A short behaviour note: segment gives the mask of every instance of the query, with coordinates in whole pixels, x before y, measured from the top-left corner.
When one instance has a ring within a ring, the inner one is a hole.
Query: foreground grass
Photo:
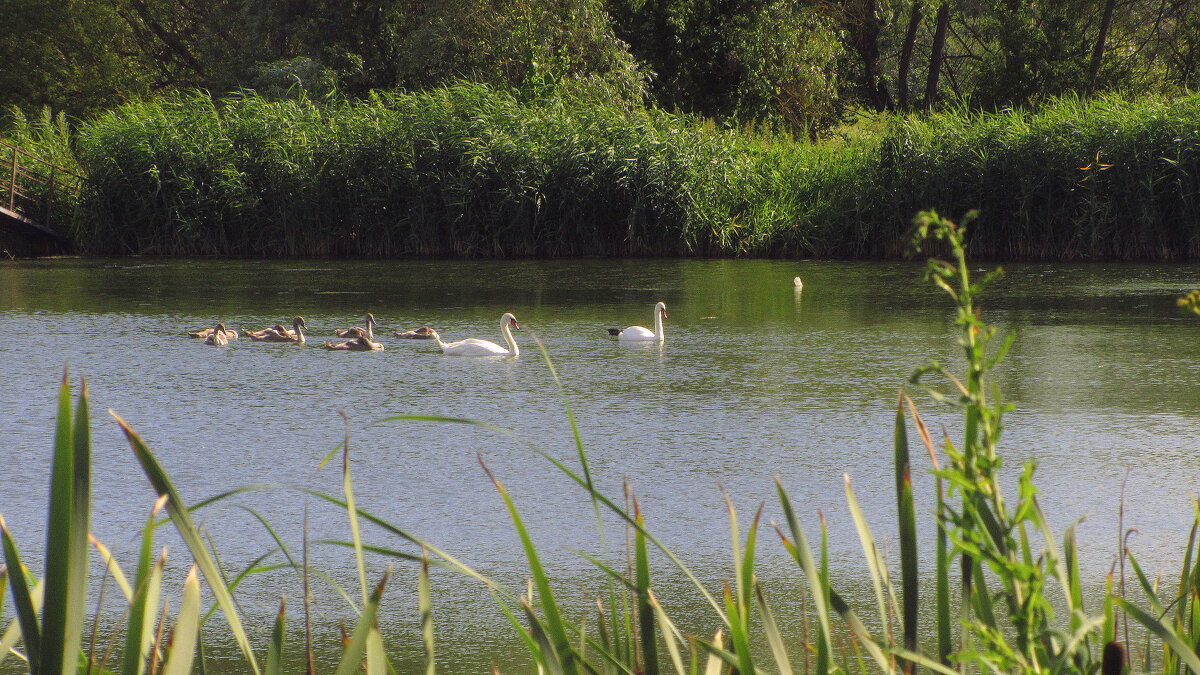
[[[464,85],[424,92],[380,94],[365,102],[321,104],[303,100],[267,101],[249,94],[217,100],[201,93],[124,106],[82,126],[67,148],[60,123],[47,120],[19,124],[18,142],[43,148],[62,162],[74,161],[91,179],[73,236],[82,252],[96,254],[303,256],[735,256],[898,257],[908,245],[899,215],[933,207],[949,213],[981,208],[987,216],[974,225],[973,255],[990,258],[1171,260],[1200,258],[1200,95],[1179,99],[1060,98],[1037,110],[982,114],[964,110],[892,119],[871,133],[815,146],[714,128],[687,117],[652,110],[620,108],[593,95],[561,96],[530,102],[480,86]]]
[[[950,252],[949,260],[930,259],[927,277],[951,297],[967,367],[958,375],[935,363],[916,370],[911,383],[961,412],[960,441],[933,441],[910,398],[899,396],[893,442],[899,565],[884,558],[847,478],[845,491],[875,592],[872,607],[851,607],[830,581],[825,523],[804,527],[783,484],[776,484],[784,519],[773,532],[796,565],[795,578],[806,590],[811,627],[803,636],[806,649],[791,653],[756,573],[760,514],[745,524],[729,506],[730,552],[732,575],[721,591],[708,588],[647,526],[636,500],[606,495],[594,488],[585,447],[575,431],[577,465],[531,445],[553,468],[577,484],[597,513],[617,516],[629,529],[628,565],[591,558],[610,581],[588,594],[603,599],[597,609],[581,610],[558,602],[552,579],[522,521],[519,506],[485,465],[521,542],[531,581],[526,592],[508,590],[430,543],[374,516],[355,500],[348,439],[341,447],[342,494],[308,493],[347,515],[349,539],[341,543],[353,558],[358,588],[342,592],[356,605],[355,624],[345,634],[337,673],[385,673],[391,668],[376,617],[389,595],[390,560],[419,569],[416,591],[427,675],[436,672],[435,604],[427,572],[435,564],[476,580],[488,591],[540,673],[720,675],[875,672],[1112,673],[1129,669],[1169,673],[1200,672],[1200,513],[1184,548],[1177,587],[1148,581],[1130,553],[1125,558],[1139,580],[1143,596],[1136,604],[1114,591],[1110,575],[1101,603],[1085,606],[1073,532],[1052,533],[1037,501],[1032,463],[1023,469],[1015,496],[1002,488],[999,440],[1007,405],[987,377],[1012,342],[982,320],[975,300],[993,275],[973,280],[965,256],[965,228],[929,212],[917,217],[917,240]],[[246,631],[236,600],[237,585],[248,575],[295,570],[307,585],[314,570],[271,529],[278,547],[231,576],[192,517],[195,509],[236,495],[237,489],[195,504],[184,500],[138,433],[114,414],[152,487],[135,572],[131,577],[98,540],[90,543],[124,597],[125,646],[115,654],[84,642],[89,553],[90,449],[88,394],[84,385],[74,411],[64,376],[52,468],[44,573],[40,579],[22,565],[16,543],[0,520],[7,579],[16,615],[0,638],[0,658],[22,658],[32,674],[78,672],[182,675],[204,667],[203,636],[220,632],[234,639],[248,673],[279,673],[289,650],[303,653],[313,673],[310,633],[302,646],[285,645],[287,610],[282,604],[269,638],[258,642]],[[691,581],[690,592],[711,610],[705,635],[683,635],[660,602],[650,570],[666,561]],[[195,563],[184,582],[181,601],[167,604],[162,596],[164,560],[153,544],[156,520],[164,509]],[[929,455],[936,479],[935,509],[925,526],[937,532],[933,555],[920,555],[909,436]],[[1143,626],[1146,637],[1137,658],[1126,664],[1129,636],[1118,631],[1121,613]],[[404,416],[389,419],[476,425],[517,439],[515,433],[480,421]],[[933,558],[934,589],[920,588],[919,560]],[[922,644],[917,625],[932,619],[935,638]],[[361,531],[366,522],[385,539],[367,543]],[[213,606],[203,608],[202,584],[207,586]],[[223,616],[223,627],[207,622],[216,611]]]

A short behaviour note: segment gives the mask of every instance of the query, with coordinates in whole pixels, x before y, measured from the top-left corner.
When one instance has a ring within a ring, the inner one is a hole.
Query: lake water
[[[602,542],[586,495],[524,445],[482,428],[420,422],[376,422],[390,415],[440,415],[494,422],[577,467],[567,415],[533,338],[542,340],[564,382],[599,486],[616,499],[628,479],[651,528],[716,591],[730,573],[723,486],[746,521],[765,502],[764,523],[780,517],[771,477],[780,476],[813,535],[819,510],[829,519],[833,573],[853,595],[868,577],[846,507],[841,474],[847,472],[880,540],[895,543],[890,441],[897,393],[914,369],[933,359],[960,364],[949,300],[923,283],[921,263],[637,260],[617,261],[343,261],[63,260],[0,263],[0,466],[0,509],[33,568],[40,569],[55,393],[63,364],[89,380],[95,443],[94,532],[133,570],[135,535],[155,498],[106,408],[116,411],[144,435],[188,502],[257,482],[340,492],[339,461],[318,467],[346,432],[338,410],[348,414],[356,495],[359,506],[453,553],[482,572],[519,589],[528,575],[517,538],[480,458],[510,490],[567,603],[582,608],[599,575],[578,551],[601,555],[622,566],[623,531],[611,517]],[[1043,504],[1058,530],[1078,520],[1085,575],[1099,588],[1116,555],[1122,489],[1131,544],[1148,571],[1176,575],[1200,474],[1200,318],[1182,315],[1174,299],[1200,284],[1200,267],[1013,264],[983,298],[984,318],[1018,334],[1014,348],[995,378],[1017,410],[1007,416],[1003,442],[1009,472],[1036,457]],[[306,508],[311,540],[349,539],[345,513],[290,488],[248,493],[198,512],[233,573],[275,545],[248,507],[264,515],[298,555]],[[446,672],[484,672],[491,662],[516,672],[524,661],[504,619],[480,585],[439,569],[434,575],[436,632]],[[401,673],[420,663],[414,567],[398,561],[380,621]],[[499,317],[506,311],[518,316],[519,359],[445,357],[429,342],[392,339],[391,331],[431,324],[448,340],[474,336],[499,341]],[[306,346],[255,343],[243,337],[218,350],[182,334],[221,320],[239,329],[283,322],[301,313],[312,330]],[[289,594],[293,627],[301,626],[296,575],[282,570],[250,578],[239,595],[257,637],[265,636],[280,593]],[[797,634],[799,573],[772,536],[763,535],[759,571],[787,630]],[[710,632],[715,626],[709,609],[660,556],[656,584],[668,610],[691,630]],[[376,314],[386,351],[373,353],[326,352],[319,346],[335,328],[357,325],[367,310]],[[651,307],[661,299],[669,308],[665,346],[618,344],[603,329],[653,323]],[[316,587],[319,645],[335,644],[338,622],[354,616],[339,594],[321,581]],[[352,555],[341,547],[313,544],[310,558],[357,597]],[[931,485],[923,450],[913,447],[922,536],[931,536]],[[961,436],[957,418],[917,391],[915,398],[933,429]],[[176,580],[189,564],[185,548],[162,529]],[[413,545],[368,526],[368,542],[415,553]],[[377,578],[388,561],[372,556],[369,575]]]

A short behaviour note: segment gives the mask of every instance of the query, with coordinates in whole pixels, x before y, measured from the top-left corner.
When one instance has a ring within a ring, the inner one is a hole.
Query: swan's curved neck
[[[366,323],[366,332],[367,340],[369,341],[373,340],[373,327],[374,321],[369,319]]]
[[[508,346],[511,356],[519,356],[519,348],[512,334],[510,322],[507,319],[502,322],[502,333]]]
[[[664,329],[663,324],[662,311],[656,308],[655,311],[655,328],[654,333],[656,340],[660,342],[664,340]]]
[[[296,334],[296,342],[301,344],[305,343],[305,336],[301,324],[297,323],[294,327]]]

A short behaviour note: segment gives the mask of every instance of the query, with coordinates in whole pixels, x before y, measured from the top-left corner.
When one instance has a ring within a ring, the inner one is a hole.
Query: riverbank
[[[879,133],[809,145],[778,137],[720,130],[692,118],[647,109],[622,109],[585,95],[530,102],[484,87],[466,85],[413,94],[379,94],[367,102],[328,104],[247,96],[216,100],[201,94],[126,106],[78,128],[72,143],[79,167],[92,177],[73,236],[83,254],[403,257],[716,256],[886,258],[903,256],[909,218],[925,207],[953,215],[980,208],[971,246],[980,258],[1039,260],[1192,260],[1200,257],[1200,99],[1060,99],[1032,112],[973,113],[964,111],[893,119]]]

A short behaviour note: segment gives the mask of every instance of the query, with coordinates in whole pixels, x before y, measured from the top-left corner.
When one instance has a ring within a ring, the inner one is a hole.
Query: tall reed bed
[[[305,101],[268,102],[250,95],[219,101],[200,95],[124,107],[90,124],[80,135],[80,158],[93,180],[77,235],[83,250],[98,253],[399,256],[404,255],[522,256],[543,255],[626,255],[751,252],[775,247],[776,231],[794,224],[761,209],[761,199],[778,185],[759,178],[754,154],[742,151],[735,136],[704,131],[682,118],[650,110],[625,110],[598,102],[558,99],[531,104],[483,87],[465,85],[416,94],[380,94],[366,102],[324,106]]]
[[[1086,101],[1071,96],[1050,102],[1036,112],[1013,111],[985,114],[962,111],[899,119],[882,141],[869,218],[878,228],[867,249],[873,254],[888,253],[887,243],[895,240],[894,229],[887,226],[886,213],[911,212],[933,205],[954,213],[979,208],[986,216],[975,225],[972,246],[976,255],[1011,258],[1064,259],[1194,259],[1200,256],[1200,95],[1172,101],[1148,97],[1131,100],[1107,97]]]
[[[1086,603],[1073,530],[1052,533],[1038,501],[1032,462],[1021,471],[1015,495],[1002,482],[999,442],[1007,405],[987,376],[1012,343],[981,318],[976,299],[996,273],[974,280],[967,264],[964,227],[926,211],[916,221],[916,241],[948,251],[949,260],[929,260],[927,278],[951,297],[966,367],[959,375],[934,362],[915,371],[911,383],[962,413],[957,438],[933,439],[910,397],[899,396],[892,440],[899,560],[888,560],[868,524],[847,474],[845,490],[874,597],[853,608],[831,580],[827,531],[821,517],[806,526],[781,481],[776,484],[783,520],[762,533],[761,509],[746,523],[730,503],[728,549],[730,577],[722,589],[709,588],[656,536],[633,495],[609,496],[598,490],[563,387],[547,356],[575,441],[570,461],[530,444],[550,468],[574,482],[594,507],[599,531],[606,515],[617,518],[627,531],[627,560],[613,560],[608,551],[589,558],[608,580],[588,594],[601,600],[590,609],[565,604],[521,516],[521,507],[483,461],[528,562],[529,584],[516,590],[465,565],[451,554],[376,516],[355,500],[349,434],[341,446],[342,494],[306,493],[346,515],[349,539],[323,543],[343,547],[356,571],[357,589],[339,589],[357,613],[342,638],[337,675],[392,671],[377,618],[380,606],[398,592],[388,584],[393,563],[417,567],[416,593],[425,675],[437,673],[436,600],[428,579],[433,564],[479,581],[540,673],[570,675],[709,675],[885,673],[1001,673],[1115,675],[1124,672],[1200,673],[1200,510],[1183,552],[1178,585],[1150,581],[1129,551],[1120,552],[1142,587],[1136,603],[1114,587],[1110,573],[1101,601]],[[33,675],[83,672],[150,675],[206,672],[203,638],[219,631],[237,645],[246,672],[274,675],[299,652],[314,673],[309,603],[289,611],[304,614],[305,645],[286,644],[288,609],[283,603],[268,635],[255,639],[234,600],[238,585],[250,574],[299,573],[309,597],[308,533],[279,533],[260,517],[276,545],[236,575],[223,568],[210,540],[196,525],[195,510],[243,492],[236,489],[196,503],[179,493],[140,435],[113,413],[149,483],[147,519],[133,576],[93,537],[89,543],[123,597],[124,647],[97,646],[87,631],[91,439],[86,385],[73,411],[64,375],[51,471],[44,573],[40,579],[22,564],[18,546],[0,518],[4,561],[0,589],[10,590],[16,616],[0,636],[0,659],[21,658]],[[796,565],[793,573],[808,602],[802,649],[792,650],[757,574],[760,534],[779,541]],[[163,601],[164,557],[154,547],[155,523],[164,509],[193,561],[177,604]],[[710,609],[702,635],[684,635],[666,610],[685,592]],[[918,514],[911,475],[925,465],[936,475],[933,511]],[[485,422],[424,416],[396,416],[381,423],[422,422],[475,425],[520,441],[518,434]],[[671,564],[691,583],[660,599],[652,570]],[[920,556],[919,523],[935,534],[933,556]],[[1135,649],[1119,614],[1124,613],[1144,631]],[[934,635],[922,637],[919,623],[933,623]],[[202,584],[207,585],[212,606],[204,610]],[[922,572],[919,561],[933,558],[933,570]],[[219,611],[224,624],[208,621]],[[929,463],[915,459],[924,449]]]
[[[698,120],[654,110],[622,108],[592,96],[526,101],[480,86],[464,85],[418,93],[378,94],[368,101],[325,105],[302,100],[267,101],[249,94],[216,100],[202,93],[126,106],[82,127],[77,140],[79,161],[92,179],[75,237],[89,253],[226,254],[266,256],[374,256],[439,255],[495,257],[660,255],[897,257],[907,245],[897,215],[935,206],[945,211],[983,210],[988,216],[976,225],[975,253],[987,257],[1054,259],[1194,259],[1200,251],[1200,95],[1173,101],[1063,98],[1034,111],[980,113],[964,110],[894,119],[880,137],[817,146],[714,129]]]

